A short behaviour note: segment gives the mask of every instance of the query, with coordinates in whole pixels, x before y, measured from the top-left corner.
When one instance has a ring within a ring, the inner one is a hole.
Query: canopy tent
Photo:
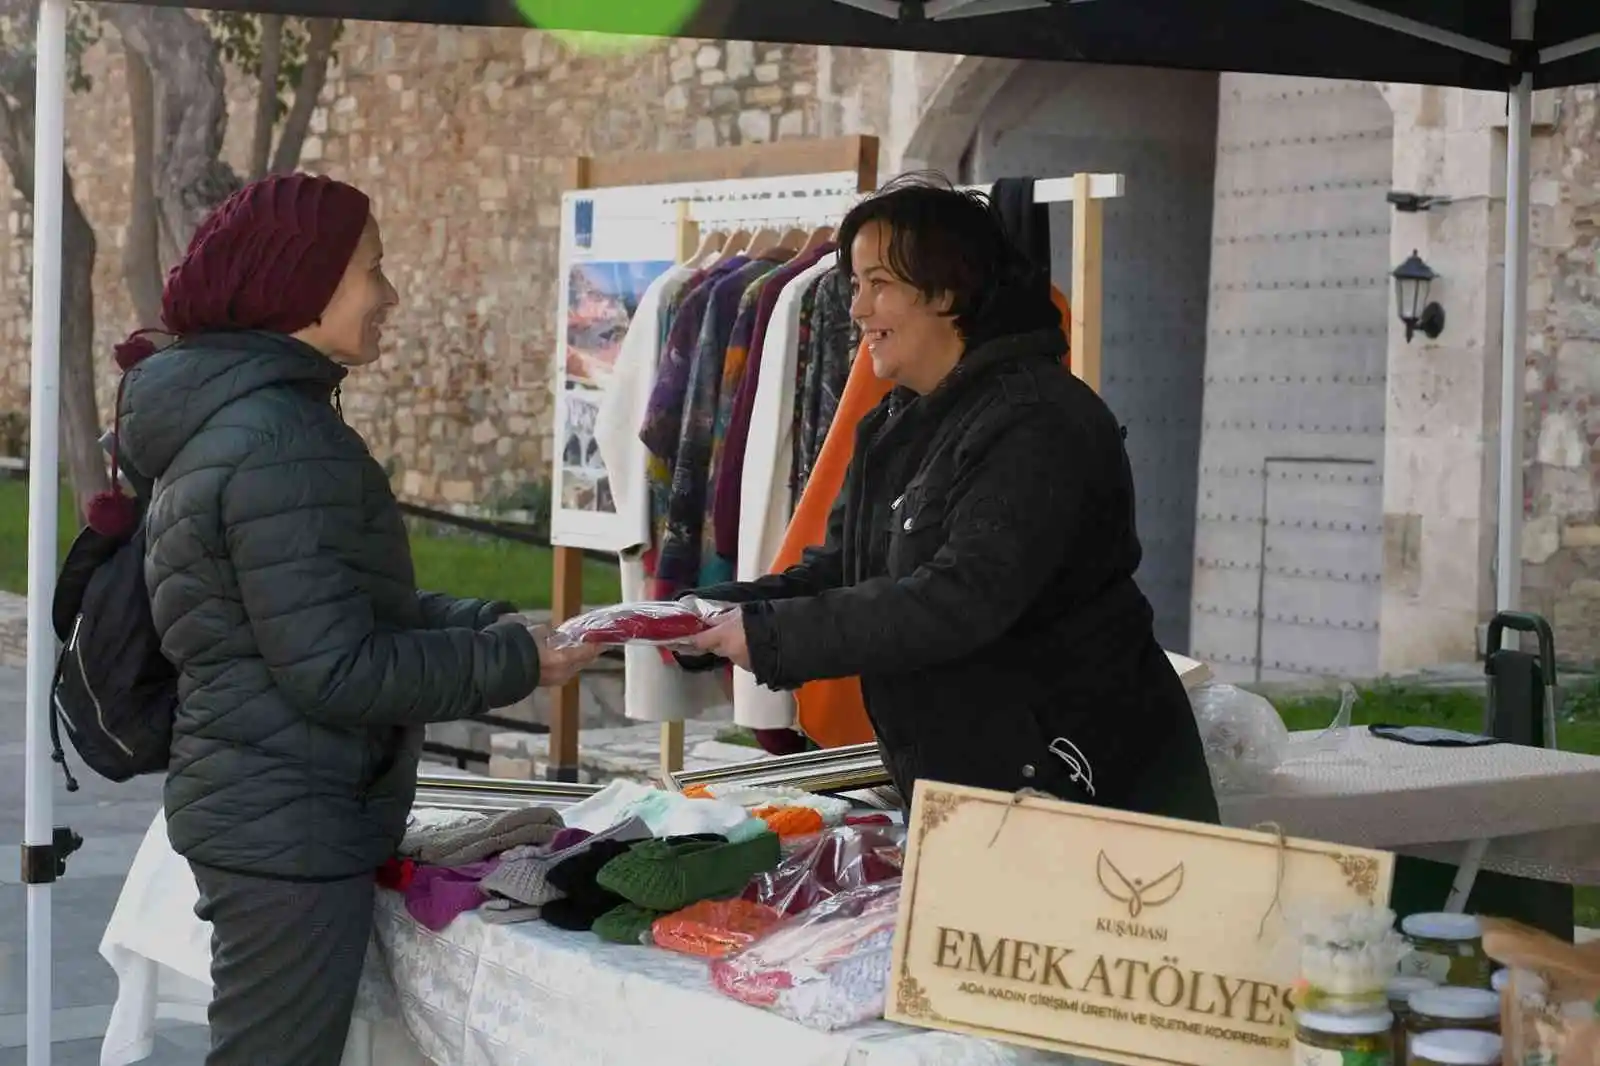
[[[1503,317],[1497,599],[1501,609],[1517,606],[1522,508],[1521,419],[1525,335],[1529,157],[1533,89],[1600,81],[1600,3],[1590,0],[603,0],[203,0],[183,6],[354,19],[526,27],[880,48],[1002,57],[1435,84],[1509,92],[1505,296]],[[67,0],[43,0],[38,23],[32,331],[26,798],[23,880],[28,886],[28,1065],[47,1066],[50,1060],[50,886],[56,876],[48,743],[53,647],[50,607],[56,565],[60,309]]]

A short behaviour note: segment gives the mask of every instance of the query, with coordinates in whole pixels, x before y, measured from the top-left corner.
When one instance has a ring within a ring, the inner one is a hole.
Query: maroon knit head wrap
[[[353,255],[371,211],[368,197],[354,187],[320,176],[291,174],[270,176],[247,185],[218,206],[198,227],[182,260],[169,271],[163,291],[163,331],[140,330],[115,347],[116,362],[126,372],[157,350],[147,332],[165,332],[180,337],[211,331],[260,330],[291,334],[314,324],[328,306]],[[131,530],[133,510],[114,485],[112,493],[98,495],[89,508],[90,526],[115,537]],[[117,476],[117,452],[113,442],[113,484]]]

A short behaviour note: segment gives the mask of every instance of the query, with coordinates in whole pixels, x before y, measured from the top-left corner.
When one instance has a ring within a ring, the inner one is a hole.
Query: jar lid
[[[1419,1058],[1444,1066],[1499,1066],[1502,1053],[1502,1038],[1496,1034],[1464,1030],[1439,1030],[1415,1035],[1410,1043],[1409,1056],[1414,1060]]]
[[[1313,1031],[1337,1035],[1373,1035],[1390,1031],[1394,1023],[1394,1016],[1389,1010],[1347,1014],[1324,1011],[1303,1011],[1296,1014],[1297,1023]]]
[[[1474,1020],[1497,1017],[1500,1011],[1500,998],[1496,993],[1483,989],[1451,986],[1415,991],[1409,998],[1408,1004],[1412,1012],[1436,1018],[1463,1020]]]
[[[1421,975],[1399,975],[1389,979],[1385,986],[1386,997],[1390,1000],[1404,1004],[1409,1002],[1410,995],[1416,992],[1438,987],[1438,983],[1432,979]]]
[[[1408,936],[1427,939],[1450,940],[1471,940],[1480,938],[1482,934],[1480,921],[1475,915],[1439,912],[1412,914],[1401,920],[1401,930]]]

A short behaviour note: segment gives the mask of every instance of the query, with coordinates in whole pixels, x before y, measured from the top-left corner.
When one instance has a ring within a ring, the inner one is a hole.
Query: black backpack
[[[64,725],[75,750],[90,770],[116,783],[167,769],[171,740],[177,701],[177,671],[162,654],[159,635],[154,628],[144,574],[145,532],[142,512],[129,538],[113,538],[86,527],[68,550],[58,578],[52,609],[52,623],[62,646],[51,688],[53,760],[62,766],[70,792],[78,787],[65,761],[57,724]]]

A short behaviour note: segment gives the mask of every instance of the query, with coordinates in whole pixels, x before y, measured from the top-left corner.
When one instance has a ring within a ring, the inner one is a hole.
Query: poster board
[[[1308,905],[1343,909],[1388,903],[1395,860],[1387,853],[1188,822],[934,782],[919,782],[909,827],[887,1014],[889,1020],[1137,1066],[1283,1066],[1293,1033],[1286,996],[1300,969],[1290,916]]]
[[[611,380],[615,361],[638,304],[649,284],[674,264],[678,249],[678,204],[749,204],[753,218],[789,210],[801,213],[808,198],[857,194],[860,177],[856,171],[823,174],[571,190],[562,196],[557,329],[555,337],[551,541],[556,546],[620,552],[637,545],[637,521],[626,517],[631,500],[619,506],[593,434],[595,418]]]

